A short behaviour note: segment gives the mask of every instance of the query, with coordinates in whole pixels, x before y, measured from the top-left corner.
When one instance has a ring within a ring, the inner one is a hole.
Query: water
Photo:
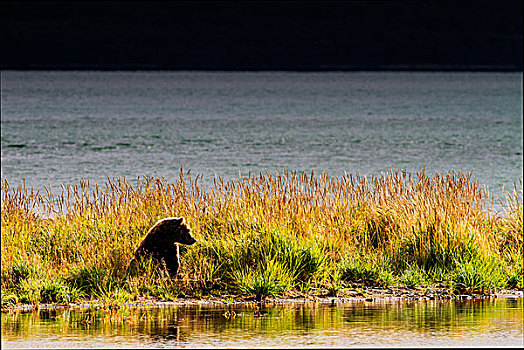
[[[25,347],[99,347],[145,347],[240,348],[261,347],[266,348],[345,347],[520,347],[524,346],[523,315],[523,298],[502,298],[493,299],[458,301],[378,302],[311,303],[264,306],[258,310],[252,305],[215,307],[211,306],[193,306],[109,311],[89,311],[57,310],[2,314],[2,346],[6,348]]]
[[[141,175],[158,175],[174,181],[181,166],[195,174],[204,174],[204,184],[210,185],[215,175],[231,180],[241,175],[268,170],[272,172],[284,169],[324,172],[340,177],[346,172],[369,176],[399,168],[415,172],[425,167],[427,172],[446,172],[451,169],[473,172],[473,179],[495,191],[502,184],[509,188],[522,177],[523,131],[521,73],[330,72],[324,73],[254,72],[67,72],[3,71],[2,77],[1,154],[1,176],[14,186],[25,180],[28,186],[39,188],[49,183],[56,190],[60,183],[77,186],[81,178],[101,183],[117,174],[132,180]]]
[[[493,190],[501,183],[508,187],[522,178],[523,160],[522,73],[427,73],[363,72],[341,73],[235,72],[38,72],[3,71],[2,76],[1,157],[1,176],[14,186],[23,182],[38,189],[48,184],[57,191],[60,183],[77,186],[82,178],[101,183],[118,174],[130,180],[143,175],[158,175],[174,181],[181,166],[195,174],[204,174],[204,183],[209,186],[216,174],[229,181],[248,172],[291,170],[325,172],[341,177],[346,172],[369,176],[399,168],[415,172],[425,167],[427,172],[446,172],[451,169],[473,172],[473,179]],[[224,318],[225,307],[182,307],[115,312],[46,311],[2,314],[2,346],[9,347],[262,347],[434,346],[521,346],[523,334],[522,302],[522,298],[456,302],[376,303],[321,304],[268,307],[257,314],[248,306],[235,307],[236,317]]]

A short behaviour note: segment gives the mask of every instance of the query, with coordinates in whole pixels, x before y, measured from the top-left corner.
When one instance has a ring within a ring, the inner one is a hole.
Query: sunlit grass
[[[327,294],[336,294],[348,283],[362,283],[381,286],[400,285],[412,287],[443,283],[461,291],[488,292],[503,288],[523,288],[522,273],[523,222],[521,189],[505,190],[496,212],[493,198],[466,174],[454,171],[428,176],[423,171],[414,175],[403,171],[393,171],[371,179],[352,174],[337,178],[325,173],[319,175],[286,171],[281,174],[263,173],[229,182],[217,178],[213,186],[206,188],[201,184],[201,175],[189,179],[181,170],[179,178],[172,182],[156,177],[139,178],[134,185],[124,178],[116,177],[102,185],[81,181],[78,186],[61,188],[60,196],[47,187],[40,193],[22,185],[14,189],[3,179],[1,191],[1,272],[2,302],[15,296],[22,302],[69,302],[77,298],[130,299],[153,297],[167,300],[183,296],[234,294],[251,295],[259,299],[273,295],[285,295],[295,290],[323,290]],[[134,251],[150,227],[157,221],[168,216],[184,216],[199,243],[189,247],[181,246],[181,268],[176,281],[167,280],[154,266],[137,276],[126,275],[126,269]]]

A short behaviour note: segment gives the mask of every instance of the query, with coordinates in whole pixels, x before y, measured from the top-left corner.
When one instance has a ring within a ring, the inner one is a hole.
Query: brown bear
[[[196,239],[191,235],[190,230],[183,217],[168,217],[157,222],[148,232],[135,252],[134,257],[129,266],[128,271],[139,259],[150,257],[154,263],[160,266],[164,265],[170,277],[173,278],[177,275],[180,265],[179,254],[179,247],[177,243],[189,245],[196,243]]]

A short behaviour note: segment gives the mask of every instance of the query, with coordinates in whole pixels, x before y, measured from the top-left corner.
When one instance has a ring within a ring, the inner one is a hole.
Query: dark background
[[[155,69],[258,70],[485,70],[522,71],[522,1],[430,1],[262,1],[81,1],[7,1],[0,4],[0,22],[2,37],[0,60],[2,69]]]

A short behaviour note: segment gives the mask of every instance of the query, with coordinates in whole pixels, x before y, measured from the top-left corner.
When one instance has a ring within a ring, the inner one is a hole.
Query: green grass
[[[269,296],[285,296],[297,291],[337,296],[347,286],[355,283],[376,286],[403,286],[413,288],[425,288],[437,283],[446,285],[453,292],[487,293],[504,288],[523,288],[523,250],[522,190],[506,191],[500,200],[501,211],[496,211],[488,193],[471,180],[471,175],[453,171],[428,176],[423,171],[413,175],[400,170],[369,179],[356,174],[337,178],[325,173],[319,175],[286,171],[281,174],[262,173],[227,183],[218,178],[212,188],[203,188],[200,176],[187,179],[182,171],[174,183],[157,177],[141,177],[134,186],[124,178],[116,177],[102,185],[82,181],[75,187],[63,187],[61,195],[53,195],[48,187],[41,194],[23,185],[12,189],[6,180],[1,181],[1,271],[2,305],[17,302],[30,303],[47,302],[66,303],[81,299],[103,300],[108,305],[146,298],[170,300],[186,296],[249,296],[261,300]],[[147,231],[157,220],[169,216],[184,216],[199,243],[189,247],[181,246],[181,267],[176,280],[168,280],[162,270],[144,261],[136,272],[128,273],[127,268],[135,250]]]

